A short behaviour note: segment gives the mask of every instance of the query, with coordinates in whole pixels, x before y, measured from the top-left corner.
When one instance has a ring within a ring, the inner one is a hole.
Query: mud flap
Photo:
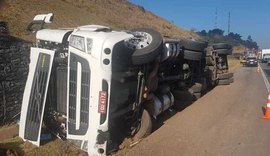
[[[37,48],[31,48],[31,53],[30,57],[31,61],[29,67],[29,72],[24,92],[21,113],[19,131],[19,136],[24,139],[38,146],[40,145],[40,140],[41,130],[46,99],[51,70],[54,58],[55,51]]]

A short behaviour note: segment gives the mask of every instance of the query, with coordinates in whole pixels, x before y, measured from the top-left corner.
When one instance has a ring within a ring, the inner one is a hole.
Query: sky
[[[230,11],[230,32],[239,33],[242,37],[242,39],[246,40],[248,35],[251,35],[252,39],[257,42],[260,48],[270,48],[270,0],[129,0],[131,3],[142,6],[146,9],[167,20],[173,23],[179,27],[187,29],[194,29],[197,31],[213,29],[215,28],[215,23],[217,23],[217,28],[224,30],[226,36],[228,31],[228,17]],[[216,18],[216,9],[217,11],[217,21]]]

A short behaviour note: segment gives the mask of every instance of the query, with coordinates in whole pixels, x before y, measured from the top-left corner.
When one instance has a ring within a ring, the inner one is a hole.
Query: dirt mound
[[[166,20],[161,18],[146,10],[143,7],[135,5],[125,0],[81,0],[77,1],[69,0],[51,0],[43,1],[29,0],[25,1],[17,0],[3,0],[3,4],[0,10],[0,19],[8,22],[10,29],[11,34],[18,37],[33,41],[34,35],[27,33],[25,30],[29,22],[31,22],[35,14],[53,12],[55,15],[54,23],[49,26],[53,28],[64,27],[75,27],[81,25],[93,24],[97,24],[109,26],[115,29],[131,29],[137,27],[150,27],[156,29],[164,35],[169,36],[177,36],[181,38],[199,38],[196,34],[186,30],[181,29],[177,27],[172,23]]]
[[[0,44],[1,42],[0,49],[0,125],[7,123],[12,122],[19,118],[21,107],[23,92],[25,85],[28,73],[28,65],[30,61],[29,57],[30,51],[30,44],[20,39],[7,35],[2,34],[0,37]]]

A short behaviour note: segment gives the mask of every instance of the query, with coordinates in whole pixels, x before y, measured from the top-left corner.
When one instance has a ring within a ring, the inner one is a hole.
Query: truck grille
[[[39,134],[39,128],[41,120],[42,110],[44,103],[45,93],[46,89],[46,85],[48,78],[48,74],[50,67],[50,55],[41,53],[38,57],[37,65],[35,71],[33,82],[30,95],[29,104],[27,112],[25,130],[25,139],[31,140],[36,142]]]
[[[57,66],[57,79],[56,77],[57,84],[56,82],[57,86],[57,111],[66,115],[67,107],[67,69],[68,68],[59,66],[58,68]]]
[[[83,58],[72,53],[70,55],[70,65],[69,86],[69,123],[68,121],[69,134],[80,135],[84,135],[87,131],[89,122],[88,117],[89,119],[89,103],[90,81],[90,76],[91,72],[90,71],[89,64],[86,59]],[[78,76],[78,64],[80,64],[81,68],[81,80],[77,80]],[[77,95],[77,86],[80,86],[80,95]],[[79,115],[75,113],[80,112],[80,120],[76,119]],[[76,128],[76,121],[79,121],[79,127]],[[80,96],[79,103],[77,101],[77,96]],[[81,82],[81,85],[76,83]],[[77,108],[81,109],[78,111],[77,112]],[[81,105],[78,107],[76,106]]]

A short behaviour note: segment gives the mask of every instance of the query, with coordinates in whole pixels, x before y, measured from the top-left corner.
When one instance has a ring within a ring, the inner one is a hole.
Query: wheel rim
[[[144,32],[135,32],[134,34],[134,38],[129,39],[125,42],[127,46],[128,47],[132,49],[142,49],[146,47],[150,44],[151,44],[152,40],[153,40],[152,36],[148,33]]]

